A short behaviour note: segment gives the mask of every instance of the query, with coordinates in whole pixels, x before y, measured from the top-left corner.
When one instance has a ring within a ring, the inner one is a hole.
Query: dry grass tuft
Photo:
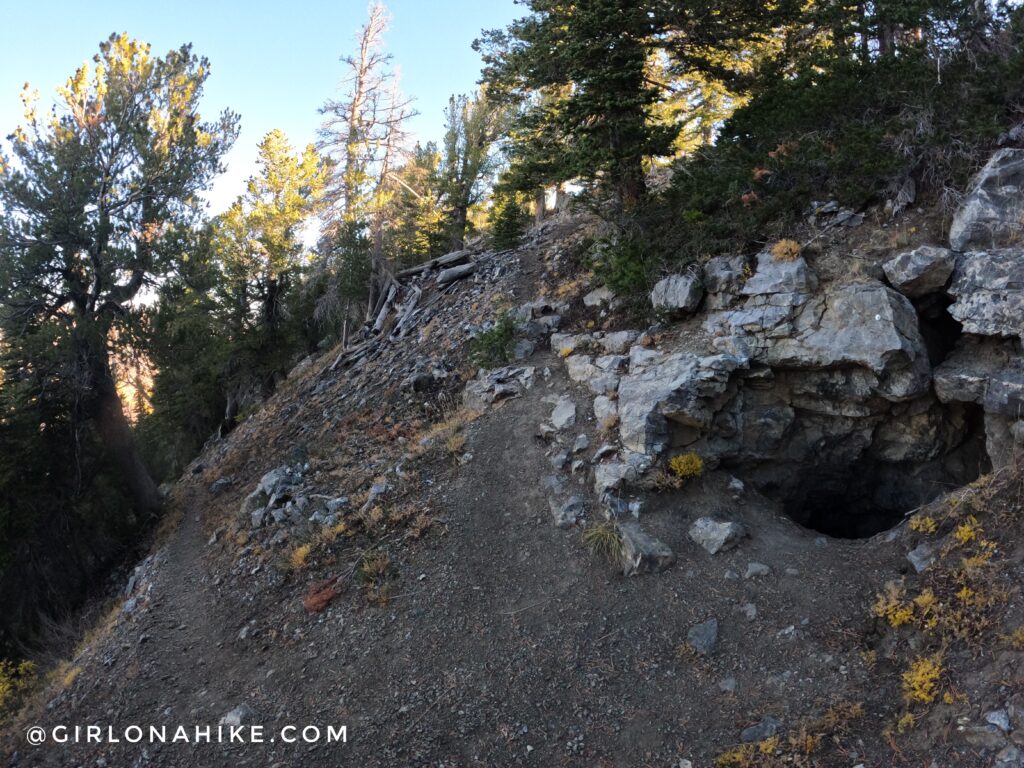
[[[796,260],[800,257],[802,250],[801,244],[791,239],[784,239],[777,242],[771,247],[770,252],[775,261],[784,262],[791,262]]]
[[[310,541],[296,547],[288,554],[288,564],[290,569],[294,571],[299,571],[306,567],[308,559],[313,550],[313,545]]]
[[[622,556],[622,538],[614,523],[608,521],[591,524],[582,534],[583,543],[592,554],[603,558],[614,564],[620,563]]]

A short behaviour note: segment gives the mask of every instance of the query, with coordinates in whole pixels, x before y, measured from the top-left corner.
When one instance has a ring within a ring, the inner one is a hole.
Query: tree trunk
[[[538,189],[535,195],[535,223],[538,224],[542,223],[545,217],[546,209],[546,191],[543,187]]]
[[[108,364],[104,359],[94,365],[95,413],[96,422],[106,450],[119,470],[133,497],[137,511],[148,515],[160,510],[160,500],[157,487],[144,464],[138,451]]]
[[[468,206],[460,205],[454,209],[451,222],[451,235],[450,248],[452,252],[464,249],[465,243],[465,234],[467,226],[468,216]]]
[[[646,193],[646,183],[641,160],[637,158],[635,162],[626,161],[621,164],[621,170],[617,185],[618,195],[623,211],[630,212],[635,210]]]
[[[884,23],[880,25],[878,37],[879,43],[879,54],[884,57],[893,55],[895,52],[895,46],[896,30],[893,24]]]
[[[867,65],[870,61],[870,39],[866,3],[860,2],[857,9],[859,22],[859,38],[861,63]]]
[[[83,390],[89,394],[76,409],[76,418],[95,421],[104,452],[111,458],[133,499],[136,512],[149,516],[158,511],[161,505],[157,487],[139,455],[129,423],[125,415],[107,354],[106,341],[109,330],[106,325],[83,320],[73,332],[72,343],[83,377]]]

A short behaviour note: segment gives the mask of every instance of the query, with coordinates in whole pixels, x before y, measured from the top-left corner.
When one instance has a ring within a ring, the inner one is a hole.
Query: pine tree
[[[74,424],[93,422],[102,434],[106,453],[116,462],[140,512],[158,507],[157,489],[139,456],[117,392],[110,361],[110,344],[131,339],[138,294],[170,271],[182,255],[180,232],[199,216],[198,194],[220,169],[220,158],[236,137],[236,117],[226,112],[217,123],[202,123],[196,110],[210,65],[186,46],[161,58],[152,57],[148,45],[116,34],[101,45],[93,67],[84,64],[60,91],[60,108],[43,117],[26,98],[28,127],[17,129],[11,141],[16,164],[0,158],[0,297],[3,331],[12,355],[21,355],[26,366],[46,365],[40,357],[63,357],[58,376],[73,385],[78,394],[69,417]],[[52,351],[31,341],[41,337],[55,340]]]
[[[391,176],[392,191],[387,210],[386,249],[389,261],[399,268],[411,266],[444,254],[449,244],[445,230],[441,194],[441,157],[433,141],[423,145],[417,144],[412,150],[408,159]]]
[[[494,144],[507,130],[509,109],[488,98],[485,91],[471,96],[452,96],[445,111],[445,132],[440,174],[440,189],[444,199],[451,250],[460,250],[464,245],[470,207],[481,201],[487,184],[497,169],[500,157],[494,150]]]
[[[513,149],[513,159],[533,168],[530,180],[537,180],[539,169],[551,175],[547,182],[576,178],[593,181],[613,195],[623,210],[635,209],[646,193],[644,162],[649,158],[668,155],[677,129],[652,120],[652,113],[665,96],[664,90],[647,80],[646,66],[662,32],[658,18],[644,4],[625,0],[586,0],[570,3],[559,0],[528,0],[531,15],[515,22],[505,31],[490,31],[473,45],[484,53],[484,79],[495,93],[527,102]]]

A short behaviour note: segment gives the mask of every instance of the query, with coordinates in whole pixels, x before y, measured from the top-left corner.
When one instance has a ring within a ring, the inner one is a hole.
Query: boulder
[[[522,323],[537,319],[543,319],[550,316],[565,315],[569,310],[569,305],[564,302],[541,298],[521,305],[510,312],[512,319]]]
[[[550,507],[556,527],[564,529],[572,526],[582,517],[585,512],[586,506],[583,497],[573,495],[563,503],[555,500],[550,500]]]
[[[552,351],[564,357],[568,357],[579,349],[585,349],[591,345],[593,341],[593,337],[588,334],[577,334],[555,333],[551,336],[550,342]]]
[[[1013,243],[1020,239],[1024,217],[1024,150],[1015,148],[998,150],[974,179],[964,201],[954,217],[950,230],[950,244],[955,251],[964,251],[974,248],[990,248]]]
[[[684,275],[676,274],[664,278],[655,285],[650,295],[651,303],[655,310],[666,312],[674,315],[694,313],[699,307],[704,291],[702,283],[696,276],[688,274]]]
[[[639,499],[634,499],[628,500],[607,492],[602,498],[602,507],[601,509],[605,519],[617,521],[633,519],[638,519],[643,505]]]
[[[587,387],[593,394],[601,396],[607,396],[617,391],[620,381],[620,377],[614,373],[599,373],[586,381]]]
[[[613,400],[606,396],[599,396],[594,399],[593,407],[595,418],[599,424],[609,421],[618,417],[618,409],[616,401]]]
[[[604,334],[596,341],[607,355],[619,355],[627,352],[640,336],[640,332],[633,330],[628,330]]]
[[[675,557],[670,548],[662,542],[646,533],[633,521],[617,522],[617,527],[622,543],[623,574],[629,576],[660,572],[674,564]]]
[[[576,407],[574,402],[570,398],[562,397],[555,406],[550,419],[551,424],[558,430],[564,429],[575,424],[576,418]]]
[[[775,258],[770,252],[762,252],[757,257],[757,264],[754,275],[747,280],[740,290],[741,294],[747,296],[786,293],[811,293],[817,288],[817,277],[801,256],[790,260],[782,260]]]
[[[521,361],[531,356],[536,351],[536,346],[534,342],[524,338],[516,341],[513,350],[512,356],[514,360]],[[414,391],[419,391],[414,388]]]
[[[956,254],[945,248],[926,245],[900,254],[882,266],[885,274],[892,287],[908,297],[915,298],[941,290],[946,284],[953,272],[956,262]]]
[[[963,330],[967,333],[985,336],[1014,337],[1021,338],[1024,334],[1024,248],[1007,248],[991,251],[975,251],[962,254],[958,259],[949,291],[956,300],[949,308],[949,313],[963,324]]]
[[[591,357],[586,355],[574,354],[566,358],[565,362],[567,374],[572,381],[579,383],[585,383],[599,374],[599,369],[596,368]]]
[[[604,462],[597,464],[594,471],[595,477],[595,490],[600,496],[607,491],[618,489],[627,483],[636,482],[650,468],[651,462],[649,457],[641,453],[627,451],[616,460]]]
[[[615,293],[606,287],[601,287],[590,292],[584,296],[583,300],[584,306],[592,308],[604,305],[610,305],[615,299]]]
[[[266,515],[277,503],[287,499],[295,482],[296,478],[288,466],[282,465],[264,474],[254,490],[242,501],[241,514],[249,517],[252,528],[259,528],[265,521]]]
[[[618,408],[620,422],[620,438],[624,446],[631,451],[653,455],[659,455],[670,443],[669,422],[699,431],[707,429],[723,403],[734,371],[746,367],[747,360],[731,355],[717,355],[702,357],[686,352],[669,355],[649,365],[638,365],[620,380]]]
[[[617,355],[606,355],[596,358],[594,364],[598,369],[608,372],[623,372],[628,366],[629,358],[623,355],[615,354]]]
[[[722,294],[728,295],[738,293],[742,286],[745,260],[742,256],[719,256],[711,259],[704,265],[704,286],[708,293],[713,295]]]
[[[746,529],[741,523],[720,521],[709,517],[703,517],[696,520],[691,526],[688,533],[689,537],[712,555],[735,547],[741,539],[747,535]]]
[[[931,381],[931,367],[915,309],[906,297],[879,283],[841,285],[804,306],[797,319],[795,333],[775,340],[756,353],[756,359],[774,368],[817,369],[861,367],[879,376],[877,393],[889,401],[909,400],[928,391]]]
[[[471,410],[484,411],[490,405],[500,400],[520,395],[532,387],[536,368],[527,366],[511,366],[492,370],[482,369],[478,374],[477,378],[467,383],[463,392],[463,404]]]

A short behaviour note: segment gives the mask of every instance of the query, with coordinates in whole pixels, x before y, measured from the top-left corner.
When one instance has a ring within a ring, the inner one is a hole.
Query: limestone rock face
[[[908,297],[915,298],[941,290],[947,283],[955,267],[956,257],[950,249],[926,245],[900,254],[885,264],[883,270],[890,284],[897,290]]]
[[[755,273],[743,286],[740,293],[747,296],[772,294],[805,293],[814,291],[817,287],[817,278],[801,256],[791,260],[779,260],[766,251],[757,256],[757,267]]]
[[[905,400],[926,392],[930,383],[930,364],[915,310],[907,298],[878,283],[843,285],[804,306],[797,319],[794,333],[771,344],[757,357],[772,367],[806,369],[828,369],[852,366],[863,368],[879,376],[878,392],[889,400]]]
[[[743,256],[719,256],[711,259],[704,265],[704,285],[706,292],[705,307],[707,311],[712,311],[727,308],[735,301],[744,284],[746,263]]]
[[[989,251],[975,251],[962,254],[958,259],[949,292],[957,300],[949,309],[950,314],[962,323],[965,332],[985,336],[1022,337],[1024,333],[1024,248],[1008,248]]]
[[[1012,464],[1021,453],[1018,425],[1024,412],[1024,359],[1019,342],[995,338],[964,336],[950,355],[935,371],[935,388],[937,397],[944,402],[974,403],[980,406],[984,413],[986,451],[994,469]]]
[[[719,256],[710,259],[704,267],[704,285],[709,294],[729,294],[738,293],[743,284],[743,277],[744,259],[740,256]]]
[[[692,313],[696,311],[703,297],[704,289],[699,279],[693,275],[672,275],[661,280],[654,287],[650,297],[653,308],[675,314]]]
[[[580,471],[593,471],[594,490],[604,498],[616,498],[673,452],[694,451],[711,468],[726,467],[759,490],[783,501],[796,521],[807,523],[821,510],[841,505],[863,521],[835,528],[834,535],[871,535],[872,515],[898,514],[935,497],[938,488],[971,481],[990,463],[997,468],[1017,459],[1024,447],[1024,239],[1015,247],[1024,208],[1024,149],[998,153],[973,186],[955,227],[952,250],[927,245],[895,255],[883,267],[887,282],[868,276],[822,281],[804,258],[780,259],[765,251],[752,262],[741,256],[719,256],[704,265],[703,276],[677,274],[658,282],[651,303],[676,315],[697,315],[677,327],[661,325],[643,330],[613,330],[551,335],[551,348],[562,358],[570,381],[591,392],[593,418],[606,430],[618,427],[618,444],[603,445]],[[718,521],[704,520],[690,536],[715,552]],[[505,394],[500,386],[486,393],[494,397]],[[588,420],[592,408],[584,407],[579,418]]]
[[[966,198],[955,216],[950,229],[950,245],[956,251],[991,248],[1014,243],[1019,240],[1024,220],[1024,149],[1004,149],[995,153],[973,182]]]
[[[668,421],[700,430],[709,428],[717,410],[723,405],[722,397],[728,390],[732,372],[747,365],[746,359],[732,355],[717,355],[701,357],[688,353],[675,353],[648,365],[634,365],[628,375],[622,377],[619,386],[618,404],[620,439],[627,449],[639,453],[660,454],[668,444]]]
[[[985,411],[1018,418],[1024,413],[1024,357],[1018,344],[1007,340],[964,336],[951,354],[935,369],[935,389],[937,397],[943,402],[969,402],[981,405]]]

